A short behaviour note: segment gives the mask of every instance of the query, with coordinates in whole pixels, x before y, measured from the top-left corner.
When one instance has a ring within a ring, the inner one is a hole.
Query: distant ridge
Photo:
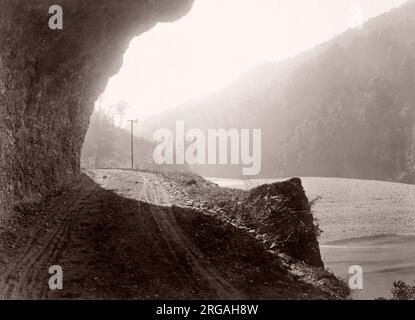
[[[141,134],[150,138],[158,127],[174,128],[175,120],[184,120],[187,128],[262,128],[262,150],[263,168],[261,177],[289,176],[331,176],[415,183],[415,1],[410,1],[401,7],[367,21],[361,30],[350,30],[294,58],[287,59],[278,63],[265,63],[251,69],[230,85],[212,94],[201,97],[158,116],[148,119],[143,125]],[[241,170],[236,166],[201,166],[193,168],[204,176],[239,177]]]

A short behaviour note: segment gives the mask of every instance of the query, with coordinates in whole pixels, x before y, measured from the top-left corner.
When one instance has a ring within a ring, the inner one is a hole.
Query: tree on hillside
[[[109,109],[111,113],[118,116],[118,125],[121,129],[122,125],[122,122],[127,110],[131,108],[127,102],[123,100],[115,104],[109,106]]]

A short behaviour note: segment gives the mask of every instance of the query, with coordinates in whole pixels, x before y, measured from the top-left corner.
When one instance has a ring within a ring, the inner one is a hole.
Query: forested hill
[[[370,20],[360,30],[351,30],[317,47],[294,58],[277,63],[265,63],[245,73],[237,81],[217,92],[193,101],[147,121],[142,134],[149,136],[159,126],[173,128],[176,120],[184,120],[187,128],[262,128],[262,176],[327,176],[415,182],[415,2],[411,1],[403,6]],[[200,173],[213,176],[236,176],[241,174],[241,169],[219,166],[197,168]]]

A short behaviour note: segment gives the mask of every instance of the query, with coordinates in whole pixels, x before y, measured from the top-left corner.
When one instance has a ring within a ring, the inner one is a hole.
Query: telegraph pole
[[[137,118],[136,120],[127,120],[131,125],[131,169],[134,169],[134,123],[136,123],[138,122]]]

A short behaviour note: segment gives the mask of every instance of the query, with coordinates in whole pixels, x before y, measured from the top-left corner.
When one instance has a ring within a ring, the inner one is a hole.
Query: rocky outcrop
[[[257,229],[262,233],[270,235],[274,241],[272,247],[288,255],[293,258],[304,262],[308,265],[315,267],[324,267],[319,248],[318,238],[320,231],[314,219],[309,202],[302,185],[301,179],[296,178],[287,181],[270,184],[262,185],[249,191],[249,195],[245,203],[244,210],[249,213],[246,218],[248,224]]]
[[[324,266],[321,256],[318,240],[321,231],[313,216],[312,207],[306,195],[300,178],[295,178],[285,181],[261,185],[250,190],[223,188],[192,173],[165,172],[161,174],[167,179],[164,185],[175,197],[182,200],[175,203],[179,207],[197,208],[203,212],[231,224],[252,235],[266,247],[274,252],[284,254],[297,261],[302,261],[308,266],[320,268]]]
[[[181,17],[190,9],[193,0],[125,0],[121,1],[105,0],[90,1],[76,0],[57,0],[52,2],[45,0],[0,0],[0,217],[4,217],[9,208],[15,203],[35,199],[79,177],[80,153],[94,103],[97,97],[105,88],[108,78],[118,71],[122,63],[122,57],[131,39],[149,29],[158,22],[172,21]],[[59,5],[63,8],[64,30],[50,30],[48,24],[49,16],[48,10],[50,5]]]

